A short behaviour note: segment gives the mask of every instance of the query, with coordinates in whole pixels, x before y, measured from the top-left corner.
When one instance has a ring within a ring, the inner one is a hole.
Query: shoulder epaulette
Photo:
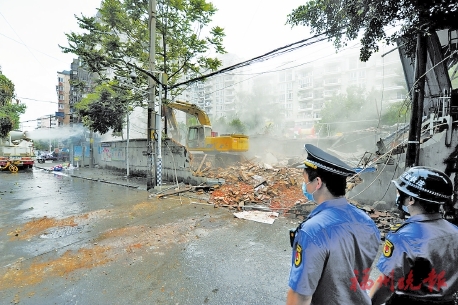
[[[397,224],[392,224],[390,227],[390,231],[393,232],[395,232],[399,230],[405,223],[395,223]]]

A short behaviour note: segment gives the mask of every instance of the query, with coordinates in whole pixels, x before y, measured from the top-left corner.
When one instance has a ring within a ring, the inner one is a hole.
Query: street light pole
[[[156,175],[154,174],[155,168],[153,165],[153,153],[157,150],[152,148],[157,144],[153,141],[154,137],[154,130],[156,123],[156,116],[154,112],[155,90],[155,83],[151,76],[148,78],[149,90],[149,97],[147,118],[148,120],[147,125],[147,157],[148,161],[147,180],[147,190],[154,188]],[[149,29],[150,35],[149,40],[150,44],[149,51],[149,59],[150,71],[155,71],[155,51],[156,29],[156,0],[149,0]]]

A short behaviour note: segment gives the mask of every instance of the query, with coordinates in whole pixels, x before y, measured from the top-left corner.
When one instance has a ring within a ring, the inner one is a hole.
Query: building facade
[[[70,71],[62,71],[57,73],[58,84],[56,85],[56,89],[58,100],[58,107],[56,115],[58,122],[58,126],[70,125],[70,117],[71,113],[70,104]]]
[[[69,121],[70,125],[77,123],[81,123],[81,118],[79,118],[74,110],[74,105],[82,100],[85,95],[91,92],[93,88],[93,78],[92,74],[83,68],[81,59],[74,59],[71,65],[70,76],[69,99]]]
[[[197,105],[206,111],[213,120],[223,117],[230,119],[237,117],[242,119],[244,112],[258,111],[260,115],[264,115],[265,124],[272,123],[277,130],[292,129],[310,129],[321,121],[321,112],[326,101],[339,94],[345,94],[348,87],[355,86],[359,87],[366,92],[377,90],[378,96],[374,97],[384,106],[407,99],[407,93],[400,59],[397,51],[384,54],[373,54],[368,62],[360,62],[359,57],[359,48],[353,48],[307,64],[249,77],[240,77],[244,72],[220,74],[195,84],[185,91],[183,95],[185,100]]]

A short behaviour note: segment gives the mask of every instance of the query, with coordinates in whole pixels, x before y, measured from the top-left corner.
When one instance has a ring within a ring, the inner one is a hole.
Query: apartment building
[[[58,100],[58,109],[56,115],[58,122],[58,126],[69,125],[70,123],[70,116],[71,112],[70,107],[70,71],[62,71],[57,73],[58,84],[56,85],[56,89]]]
[[[80,59],[74,59],[70,66],[71,70],[58,71],[57,76],[56,95],[57,93],[58,104],[55,116],[57,122],[57,126],[66,126],[71,125],[74,123],[80,123],[80,118],[78,118],[74,110],[74,105],[80,101],[88,93],[92,90],[93,79],[92,74],[87,71],[82,67],[82,63]]]
[[[81,119],[79,118],[74,110],[74,105],[80,101],[86,94],[90,93],[93,88],[93,75],[85,69],[83,67],[81,59],[78,58],[73,60],[71,64],[70,77],[69,100],[69,121],[70,125],[74,123],[81,123]]]
[[[258,107],[264,108],[265,120],[269,123],[273,123],[278,130],[289,128],[309,129],[321,120],[321,112],[325,102],[335,95],[346,93],[346,89],[351,86],[357,86],[368,92],[374,89],[381,93],[376,98],[384,105],[399,101],[403,101],[407,96],[402,67],[397,50],[390,52],[373,54],[368,62],[360,62],[359,57],[359,48],[353,48],[319,60],[270,73],[252,77],[241,77],[236,73],[228,73],[214,76],[200,83],[195,84],[185,92],[186,99],[204,109],[213,120],[222,117],[230,118],[235,117],[241,118],[244,111],[250,111],[257,108],[249,103],[262,103]],[[244,99],[243,92],[249,92],[260,98]]]
[[[55,128],[57,127],[59,123],[55,115],[54,114],[50,114],[50,115],[43,116],[37,119],[37,129],[44,128]]]

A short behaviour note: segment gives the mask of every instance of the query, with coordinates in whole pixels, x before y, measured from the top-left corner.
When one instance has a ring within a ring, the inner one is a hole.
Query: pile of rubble
[[[302,170],[296,168],[282,167],[275,167],[268,164],[257,164],[246,162],[223,169],[221,168],[208,170],[205,176],[209,178],[220,178],[225,180],[225,184],[216,189],[214,189],[210,197],[209,202],[217,206],[221,206],[240,209],[247,206],[264,207],[274,211],[281,212],[286,211],[296,204],[303,203],[307,201],[303,195],[301,188],[303,180]]]
[[[204,162],[201,162],[199,167],[206,169],[198,171],[201,175],[211,179],[222,179],[226,182],[221,185],[213,185],[209,187],[199,186],[194,187],[188,186],[180,190],[200,194],[208,192],[207,202],[217,207],[223,207],[239,211],[246,210],[261,210],[278,212],[284,216],[293,219],[304,220],[317,205],[308,202],[303,194],[301,187],[303,181],[303,170],[295,167],[288,167],[283,165],[275,166],[265,163],[257,163],[246,161],[224,168],[214,168],[210,166],[203,167]],[[389,210],[377,210],[369,206],[361,206],[356,202],[351,202],[365,211],[376,223],[383,235],[389,231],[391,226],[399,222],[398,215]],[[347,190],[351,189],[361,182],[360,176],[355,176],[347,181]]]

